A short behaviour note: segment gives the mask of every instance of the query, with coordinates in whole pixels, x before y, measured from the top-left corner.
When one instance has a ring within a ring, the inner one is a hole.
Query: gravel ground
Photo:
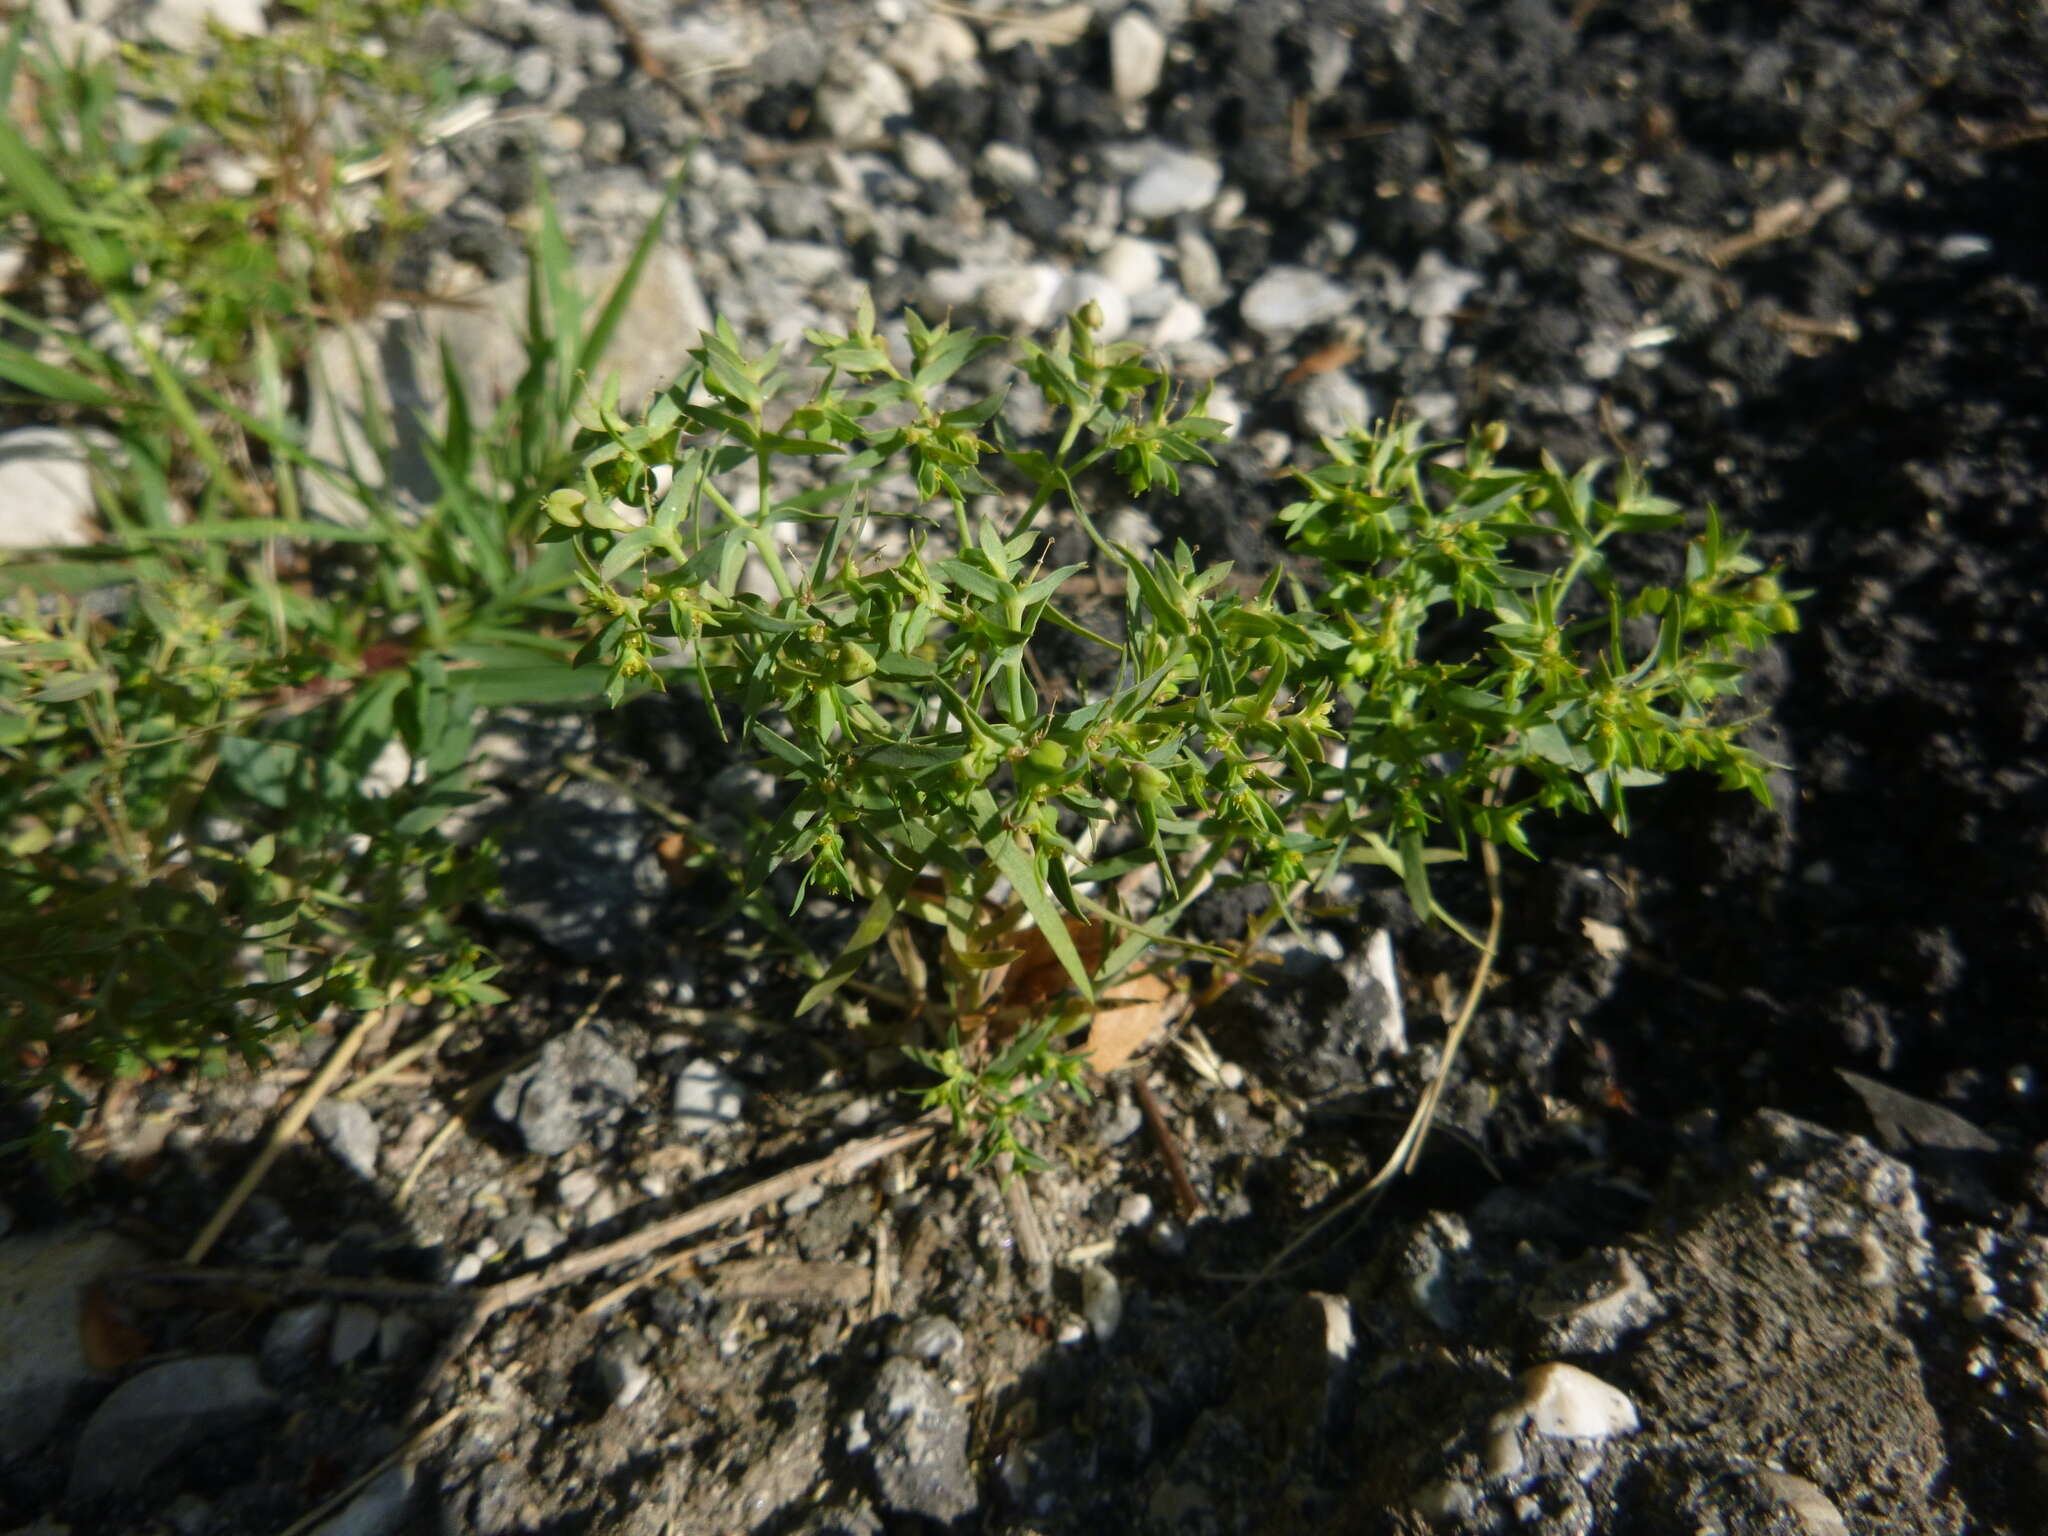
[[[883,1532],[2033,1532],[2048,1491],[2048,1144],[2039,1013],[2048,973],[2048,547],[2048,24],[2040,8],[1975,0],[1641,6],[1545,0],[1161,0],[1145,5],[481,3],[429,27],[435,48],[518,83],[507,104],[421,159],[420,288],[511,292],[536,158],[593,273],[620,258],[687,144],[693,163],[624,364],[632,389],[660,382],[711,311],[761,341],[847,316],[856,295],[1028,329],[1087,297],[1189,378],[1214,379],[1239,428],[1219,464],[1141,518],[1254,570],[1272,561],[1273,464],[1396,404],[1438,426],[1504,418],[1525,449],[1638,458],[1670,496],[1717,504],[1817,594],[1762,674],[1782,792],[1771,814],[1696,784],[1670,787],[1626,844],[1590,823],[1551,830],[1542,866],[1510,869],[1503,973],[1480,1009],[1428,1160],[1364,1221],[1333,1223],[1296,1266],[1259,1288],[1245,1281],[1384,1154],[1436,1057],[1470,955],[1379,891],[1196,1022],[1209,1047],[1143,1065],[1203,1208],[1188,1221],[1128,1080],[1064,1126],[1028,1205],[930,1149],[906,1148],[839,1184],[797,1177],[734,1243],[600,1308],[620,1269],[510,1305],[465,1340],[466,1299],[899,1124],[893,1083],[843,1037],[768,1024],[792,995],[735,931],[694,935],[704,893],[665,877],[660,824],[620,782],[716,822],[760,792],[685,703],[638,706],[612,722],[506,717],[486,763],[513,858],[494,937],[514,958],[518,1001],[411,1074],[323,1114],[215,1254],[233,1283],[100,1285],[75,1348],[65,1307],[83,1278],[179,1253],[236,1176],[290,1081],[151,1085],[119,1104],[87,1210],[62,1214],[19,1185],[0,1281],[0,1528],[241,1536],[320,1516],[334,1532]],[[508,333],[478,305],[464,360],[486,381]],[[548,795],[569,760],[594,755],[614,779]]]

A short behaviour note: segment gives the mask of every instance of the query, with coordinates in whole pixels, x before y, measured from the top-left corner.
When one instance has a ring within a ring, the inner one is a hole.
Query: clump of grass
[[[615,288],[600,304],[584,296],[546,189],[529,272],[526,371],[504,405],[482,414],[444,356],[445,409],[419,427],[436,486],[424,505],[401,511],[383,493],[398,427],[368,394],[374,464],[321,463],[308,449],[303,366],[322,322],[362,312],[381,292],[407,219],[394,178],[365,238],[340,238],[334,212],[357,165],[402,164],[418,121],[453,94],[452,84],[405,72],[398,43],[423,6],[347,2],[300,5],[300,21],[259,38],[223,38],[205,65],[132,50],[94,63],[63,60],[15,27],[0,58],[0,225],[24,232],[32,270],[19,287],[60,299],[42,312],[0,301],[0,399],[14,416],[96,431],[95,473],[104,532],[87,547],[9,556],[0,570],[0,932],[0,1074],[41,1110],[36,1147],[57,1154],[104,1080],[180,1063],[261,1062],[274,1035],[308,1028],[329,1011],[411,1001],[457,1011],[502,1002],[493,962],[458,919],[494,882],[489,841],[451,842],[442,823],[470,802],[463,769],[480,709],[584,697],[594,690],[569,671],[568,552],[536,548],[541,492],[571,468],[572,404],[613,333],[660,229],[650,222]],[[142,93],[173,103],[172,127],[132,139],[119,100]],[[300,503],[303,477],[316,477],[349,512],[346,523],[313,518]],[[256,185],[231,194],[209,177],[223,158],[257,166]],[[340,118],[367,137],[341,144],[314,128]]]

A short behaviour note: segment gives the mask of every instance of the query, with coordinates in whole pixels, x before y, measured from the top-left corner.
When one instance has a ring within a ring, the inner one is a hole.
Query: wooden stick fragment
[[[1166,1164],[1170,1182],[1184,1223],[1191,1223],[1203,1213],[1202,1202],[1189,1177],[1184,1160],[1158,1098],[1142,1073],[1134,1073],[1133,1078],[1137,1098],[1143,1115]]]

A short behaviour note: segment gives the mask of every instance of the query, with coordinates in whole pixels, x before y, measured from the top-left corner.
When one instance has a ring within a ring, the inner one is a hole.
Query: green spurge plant
[[[1420,913],[1443,920],[1428,869],[1483,838],[1532,855],[1524,824],[1532,811],[1595,807],[1625,829],[1631,792],[1678,768],[1706,768],[1762,797],[1765,768],[1715,706],[1742,685],[1745,653],[1796,623],[1791,600],[1710,514],[1676,585],[1624,588],[1607,556],[1616,542],[1678,529],[1683,514],[1625,471],[1603,499],[1596,472],[1501,467],[1497,428],[1452,451],[1405,426],[1327,441],[1329,463],[1294,473],[1302,496],[1281,517],[1302,562],[1249,587],[1182,547],[1146,554],[1103,535],[1097,497],[1178,490],[1178,470],[1224,433],[1130,345],[1104,345],[1085,311],[1045,347],[1018,342],[1016,368],[1053,411],[1045,441],[1021,444],[1003,430],[1002,392],[963,398],[955,377],[1006,340],[904,318],[908,356],[899,363],[865,306],[849,335],[815,334],[807,368],[748,354],[723,324],[693,353],[693,367],[636,422],[609,400],[586,406],[582,475],[546,500],[554,538],[574,539],[593,636],[582,655],[608,667],[610,696],[684,672],[788,787],[777,815],[757,828],[746,885],[759,892],[779,867],[865,905],[851,938],[816,974],[799,1008],[820,1006],[884,949],[945,1043],[920,1055],[941,1079],[927,1095],[977,1132],[980,1154],[1021,1153],[1014,1122],[1044,1116],[1044,1085],[1082,1082],[1067,1039],[1128,977],[1193,950],[1180,921],[1203,890],[1246,882],[1268,888],[1276,914],[1348,861],[1398,872]],[[1086,691],[1056,678],[1043,640],[1053,627],[1114,658],[1106,683]],[[1119,635],[1085,625],[1061,599],[1084,570],[1125,595]],[[893,558],[870,553],[879,497],[914,487],[917,508]],[[1046,568],[1053,514],[1072,517],[1093,561]],[[999,986],[1035,947],[1058,965],[1059,986]],[[799,458],[826,470],[795,489],[778,464]],[[912,934],[917,924],[937,931],[937,979]]]

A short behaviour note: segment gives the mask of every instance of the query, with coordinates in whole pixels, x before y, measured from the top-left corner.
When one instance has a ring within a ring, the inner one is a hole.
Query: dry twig
[[[1396,1177],[1412,1172],[1419,1160],[1461,1046],[1493,970],[1504,918],[1498,848],[1482,839],[1479,849],[1489,895],[1490,915],[1480,959],[1460,1009],[1447,1034],[1438,1070],[1410,1117],[1404,1133],[1377,1173],[1362,1187],[1342,1199],[1284,1247],[1251,1280],[1237,1299],[1284,1271],[1297,1254],[1333,1224],[1361,1206],[1360,1219],[1369,1214]]]
[[[936,1111],[903,1128],[847,1144],[824,1157],[793,1167],[597,1248],[563,1256],[536,1274],[511,1278],[477,1291],[470,1315],[443,1348],[426,1377],[428,1390],[496,1315],[614,1265],[645,1256],[682,1239],[745,1216],[813,1186],[842,1183],[872,1165],[927,1140],[944,1121]]]
[[[324,1097],[330,1092],[371,1032],[385,1019],[387,1010],[377,1009],[363,1015],[344,1037],[335,1044],[304,1091],[274,1127],[267,1142],[245,1174],[188,1249],[185,1256],[187,1263],[198,1264],[203,1260]]]
[[[1202,1202],[1189,1177],[1183,1158],[1158,1098],[1142,1073],[1133,1073],[1136,1094],[1142,1113],[1166,1163],[1169,1177],[1183,1222],[1191,1222],[1202,1214]]]

